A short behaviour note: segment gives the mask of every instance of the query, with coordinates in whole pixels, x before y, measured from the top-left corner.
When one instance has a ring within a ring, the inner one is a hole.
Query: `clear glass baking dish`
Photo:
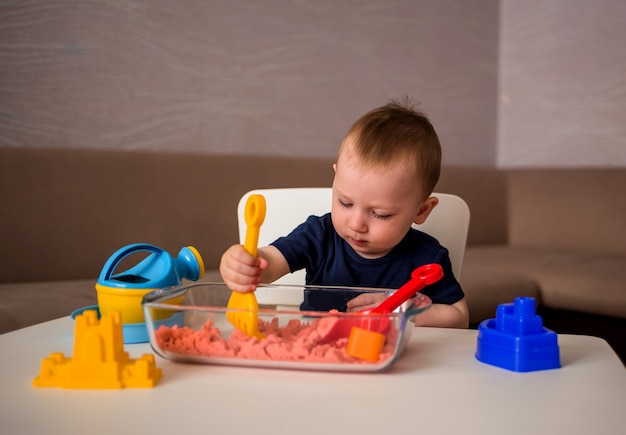
[[[179,287],[156,290],[146,295],[142,302],[149,339],[152,347],[157,354],[172,361],[183,362],[289,369],[354,372],[377,372],[389,368],[399,357],[414,327],[410,319],[431,307],[431,300],[420,292],[391,314],[374,314],[304,311],[279,305],[281,300],[293,300],[295,294],[304,295],[304,291],[323,292],[346,291],[378,293],[388,296],[394,292],[390,289],[272,285],[262,285],[256,290],[271,297],[272,305],[259,304],[258,315],[258,329],[265,336],[261,339],[251,338],[233,326],[227,318],[227,313],[246,311],[227,308],[230,292],[224,283],[196,283]],[[384,334],[384,344],[376,361],[370,361],[348,355],[346,350],[350,337],[342,335],[335,340],[334,334],[328,335],[328,325],[338,321],[344,326],[356,326],[367,329],[366,325],[385,323],[386,329],[375,331]]]

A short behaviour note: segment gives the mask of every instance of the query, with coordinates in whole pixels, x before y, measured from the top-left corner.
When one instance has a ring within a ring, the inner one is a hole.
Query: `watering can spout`
[[[204,275],[205,269],[203,261],[198,251],[192,246],[187,246],[180,250],[176,259],[176,267],[180,277],[194,281],[201,279]]]

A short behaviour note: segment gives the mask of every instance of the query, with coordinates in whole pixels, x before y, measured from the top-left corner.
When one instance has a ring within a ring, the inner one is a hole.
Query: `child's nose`
[[[349,223],[350,229],[356,232],[365,232],[367,229],[366,220],[362,213],[358,212],[353,212],[351,215]]]

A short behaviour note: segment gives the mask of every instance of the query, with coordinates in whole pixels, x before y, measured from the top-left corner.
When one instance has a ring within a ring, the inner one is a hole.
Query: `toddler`
[[[401,102],[395,101],[366,113],[351,126],[340,146],[334,169],[331,212],[323,216],[312,216],[286,236],[258,249],[258,257],[251,256],[239,245],[231,246],[222,256],[220,270],[223,280],[231,290],[242,292],[254,291],[257,284],[271,282],[293,271],[306,268],[306,285],[398,288],[410,279],[411,271],[425,263],[439,263],[443,268],[445,278],[423,290],[433,301],[432,307],[415,318],[416,326],[468,327],[469,315],[463,292],[452,271],[447,249],[432,237],[411,227],[412,223],[420,224],[425,221],[438,202],[437,198],[430,196],[438,180],[441,166],[441,149],[438,137],[430,121],[407,100]],[[320,311],[330,310],[353,311],[372,307],[380,303],[380,296],[347,290],[334,292],[307,290],[300,309]]]

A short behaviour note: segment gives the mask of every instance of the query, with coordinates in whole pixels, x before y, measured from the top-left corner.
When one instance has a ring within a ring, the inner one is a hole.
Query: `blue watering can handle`
[[[109,280],[115,269],[124,258],[133,253],[142,251],[146,251],[159,254],[164,254],[164,250],[156,246],[148,244],[132,244],[124,247],[115,252],[107,261],[103,270],[103,275],[100,276],[100,279]]]

